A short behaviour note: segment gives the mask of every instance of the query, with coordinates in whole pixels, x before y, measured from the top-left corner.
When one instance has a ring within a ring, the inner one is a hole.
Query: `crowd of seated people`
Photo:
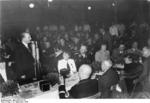
[[[150,27],[146,23],[140,24],[133,23],[130,25],[126,26],[123,24],[114,24],[108,27],[100,27],[97,31],[93,32],[90,27],[90,25],[82,25],[76,26],[72,29],[66,27],[62,25],[58,26],[56,25],[44,26],[42,31],[41,27],[37,27],[33,32],[29,28],[25,31],[31,34],[33,41],[37,41],[40,52],[41,74],[44,78],[48,78],[54,84],[59,82],[59,77],[62,72],[63,75],[63,70],[66,72],[71,72],[72,75],[75,71],[80,73],[80,68],[84,64],[89,65],[92,70],[90,74],[98,73],[102,71],[107,73],[102,74],[104,76],[99,76],[98,79],[101,85],[102,98],[109,98],[110,90],[108,90],[113,84],[111,86],[107,85],[106,81],[110,83],[112,78],[108,76],[113,75],[116,81],[113,83],[118,84],[119,80],[115,73],[120,76],[121,75],[128,72],[129,68],[137,68],[136,66],[140,63],[141,68],[147,68],[142,70],[142,74],[138,74],[138,77],[130,79],[131,78],[125,78],[125,83],[127,87],[128,93],[132,92],[134,84],[133,83],[132,88],[130,82],[135,83],[141,81],[144,77],[149,75],[147,71],[148,71],[149,64],[147,63],[149,60],[149,55],[144,57],[142,50],[145,51],[150,52],[150,39],[148,39],[149,35]],[[1,36],[2,44],[0,41],[0,48],[1,54],[0,61],[7,61],[7,67],[13,68],[13,62],[14,51],[17,50],[18,39],[14,37],[12,38],[4,39]],[[110,67],[105,71],[102,70],[102,65],[105,65],[105,61],[109,61]],[[131,63],[126,63],[126,56],[129,60],[134,66],[127,65]],[[8,79],[12,79],[10,74]],[[110,75],[109,72],[113,72]],[[106,89],[107,93],[104,93]],[[123,72],[121,71],[123,67]],[[105,80],[105,78],[108,79],[109,80]],[[134,60],[134,64],[132,63]],[[64,78],[68,78],[69,76]]]

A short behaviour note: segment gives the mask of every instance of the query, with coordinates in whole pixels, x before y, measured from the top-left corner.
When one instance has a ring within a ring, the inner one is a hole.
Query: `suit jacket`
[[[17,79],[22,79],[20,78],[22,75],[26,75],[26,79],[30,79],[34,77],[34,59],[32,55],[31,51],[30,51],[21,43],[22,44],[18,45],[18,47],[16,51],[15,52],[14,59],[15,63],[15,67],[17,76]]]
[[[131,79],[139,77],[141,74],[143,70],[143,65],[139,63],[131,63],[129,64],[125,64],[125,66],[124,70],[126,74],[124,75],[128,77],[126,78],[133,78]]]
[[[84,57],[80,54],[79,54],[75,56],[75,60],[77,68],[77,69],[83,64],[91,64],[92,63],[91,58],[91,56],[87,53],[85,57]]]
[[[114,63],[124,63],[124,56],[123,53],[124,55],[123,51],[121,54],[119,49],[114,49],[112,53],[112,59]]]
[[[69,98],[80,98],[93,97],[91,96],[98,97],[99,96],[98,89],[98,81],[95,79],[84,79],[86,80],[82,80],[71,88],[68,92],[69,92]],[[59,88],[59,97],[61,98],[65,98],[65,94],[66,90],[64,85],[60,85]]]
[[[98,81],[99,85],[99,90],[103,92],[104,91],[107,89],[110,89],[110,87],[118,83],[119,79],[119,77],[116,71],[114,71],[111,67],[109,70],[105,72],[102,76],[100,76]]]
[[[82,98],[91,96],[96,94],[97,92],[98,94],[98,81],[95,79],[91,80],[93,79],[84,79],[86,80],[81,80],[79,83],[72,87],[70,91],[69,92],[70,96],[73,98]]]
[[[110,58],[110,54],[109,51],[100,51],[102,50],[98,51],[95,53],[95,60],[96,62],[100,62],[100,63],[105,60],[108,60]]]
[[[150,56],[147,58],[146,59],[143,63],[143,70],[139,78],[139,82],[141,82],[143,87],[144,92],[145,91],[148,91],[149,93],[150,89],[149,91],[150,79]]]

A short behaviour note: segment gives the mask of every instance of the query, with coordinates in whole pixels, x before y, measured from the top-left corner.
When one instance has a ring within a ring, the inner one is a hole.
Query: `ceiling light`
[[[88,10],[91,10],[93,8],[90,6],[88,6]]]
[[[48,2],[52,2],[54,0],[48,0]]]
[[[29,6],[30,8],[34,8],[35,7],[34,3],[30,3]]]

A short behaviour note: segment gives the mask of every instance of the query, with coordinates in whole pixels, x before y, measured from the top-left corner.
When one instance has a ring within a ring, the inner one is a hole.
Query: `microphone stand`
[[[36,76],[37,79],[37,69],[39,71],[40,66],[39,57],[39,50],[38,45],[36,40],[35,43],[35,58],[36,68],[35,72]]]
[[[36,46],[36,42],[35,41],[31,41],[32,45],[32,53],[34,60],[34,76],[33,80],[37,80],[37,57]]]

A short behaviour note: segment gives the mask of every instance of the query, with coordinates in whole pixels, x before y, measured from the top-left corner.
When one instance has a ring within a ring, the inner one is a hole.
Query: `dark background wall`
[[[116,21],[121,22],[128,24],[132,21],[136,21],[140,22],[145,21],[149,22],[148,17],[149,11],[148,2],[145,0],[116,0],[117,4],[113,7],[112,4],[115,0],[55,0],[51,3],[49,3],[49,8],[47,0],[11,0],[9,1],[1,1],[1,24],[2,26],[1,31],[7,33],[5,34],[10,34],[13,32],[17,31],[22,30],[28,27],[30,28],[34,28],[36,26],[42,26],[50,24],[80,24],[85,22],[91,24],[109,24]],[[35,4],[35,8],[31,9],[28,4],[32,2]],[[89,6],[93,7],[90,11],[86,8]]]

